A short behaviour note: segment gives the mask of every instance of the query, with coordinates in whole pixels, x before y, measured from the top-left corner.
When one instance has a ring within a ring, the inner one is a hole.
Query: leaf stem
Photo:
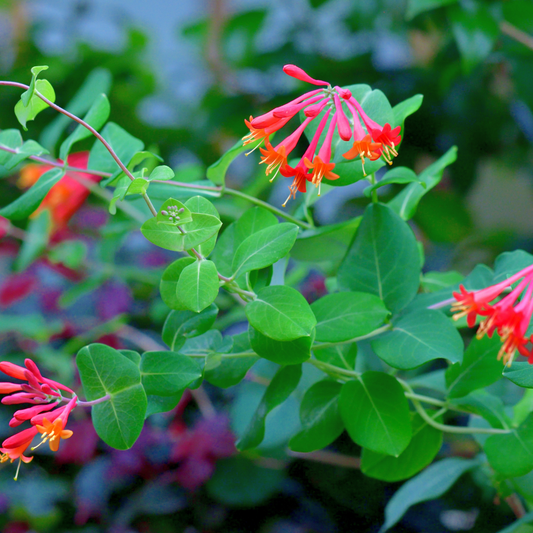
[[[377,189],[374,189],[372,192],[372,202],[374,203],[378,203],[378,196]],[[376,180],[375,173],[372,173],[370,177],[370,181],[371,185],[375,185],[376,184]]]
[[[387,324],[365,335],[347,340],[346,341],[336,342],[323,343],[313,346],[313,351],[320,350],[340,345],[349,344],[370,338],[378,335],[386,331],[392,330],[392,324]]]
[[[88,407],[102,403],[111,399],[111,395],[109,394],[104,395],[106,396],[90,401],[82,401],[78,399],[77,405],[83,407]]]
[[[406,392],[406,397],[409,397],[419,415],[430,425],[436,429],[447,433],[464,434],[509,434],[513,430],[493,428],[480,428],[466,427],[450,426],[436,422],[426,411],[422,406],[417,396],[409,385],[405,381],[398,379],[399,382]]]
[[[241,198],[266,209],[278,216],[295,224],[304,229],[312,229],[314,226],[309,223],[300,220],[290,215],[270,204],[240,191],[226,187],[208,186],[186,183],[174,181],[152,180],[152,183],[160,183],[178,187],[217,192],[219,193],[219,197],[225,194]]]

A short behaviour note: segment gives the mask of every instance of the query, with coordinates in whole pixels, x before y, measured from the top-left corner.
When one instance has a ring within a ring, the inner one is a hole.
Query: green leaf
[[[406,118],[417,111],[421,107],[423,100],[423,95],[417,94],[401,102],[392,108],[394,119],[394,125],[396,126],[401,125],[403,130],[403,125]],[[402,132],[402,138],[403,136],[403,131]]]
[[[183,310],[182,304],[178,301],[177,294],[177,286],[179,278],[183,269],[197,261],[191,257],[182,257],[169,265],[163,273],[160,283],[160,290],[161,296],[166,305],[172,309],[179,310]]]
[[[179,394],[196,380],[202,376],[202,371],[197,362],[190,358],[179,353],[160,351],[146,352],[142,355],[140,367],[142,382],[144,388],[147,394],[151,395],[166,396],[175,396]]]
[[[419,181],[425,185],[425,187],[419,183],[411,183],[406,187],[388,203],[388,206],[398,214],[403,220],[408,220],[414,216],[418,204],[422,197],[440,182],[444,169],[455,161],[457,157],[457,149],[455,146],[450,149],[434,163],[427,167],[418,177]]]
[[[23,145],[16,148],[16,153],[12,154],[6,153],[8,159],[5,159],[3,164],[5,168],[9,170],[13,169],[20,163],[31,156],[36,155],[48,154],[48,151],[46,150],[36,142],[32,140],[29,140],[23,143]]]
[[[181,399],[183,392],[181,392],[176,395],[170,396],[147,395],[147,408],[145,418],[157,413],[166,412],[170,411],[176,407]]]
[[[327,295],[314,302],[311,308],[317,320],[316,329],[316,340],[323,342],[340,342],[368,334],[383,324],[384,320],[389,314],[383,303],[378,297],[371,294],[359,292],[342,292]]]
[[[245,432],[236,444],[236,447],[241,451],[247,449],[257,447],[262,441],[264,437],[265,425],[266,416],[276,407],[285,402],[290,395],[297,387],[301,377],[302,373],[301,365],[291,365],[280,368],[275,375],[266,389],[261,401],[254,414]]]
[[[225,181],[225,176],[228,168],[235,158],[244,152],[250,151],[254,149],[263,142],[261,139],[244,146],[242,140],[239,140],[214,163],[207,168],[206,175],[208,179],[212,181],[216,185],[224,185]]]
[[[24,107],[28,106],[32,97],[33,97],[35,90],[35,83],[39,73],[50,68],[47,66],[37,66],[32,68],[31,69],[32,77],[29,89],[22,93],[21,98]]]
[[[459,1],[457,0],[408,0],[407,10],[406,15],[406,19],[409,20],[421,13],[435,9],[444,6],[456,3]]]
[[[339,411],[339,396],[342,384],[329,380],[322,380],[312,385],[305,393],[300,408],[300,417],[303,429],[290,440],[289,445],[290,449],[299,452],[310,452],[324,448],[333,442],[342,433],[344,426]]]
[[[475,66],[489,55],[500,32],[498,22],[494,19],[488,6],[477,3],[472,3],[465,5],[457,6],[448,10],[452,30],[461,55],[462,66],[466,74],[470,73]]]
[[[37,182],[28,190],[13,202],[0,210],[0,215],[11,220],[19,220],[27,218],[37,209],[50,189],[63,177],[64,173],[62,169],[54,168],[41,175]]]
[[[218,308],[213,304],[199,314],[191,311],[171,311],[168,316],[163,327],[162,335],[162,339],[169,347],[171,351],[178,351],[185,341],[185,339],[199,335],[209,330],[213,325],[216,319],[218,312]]]
[[[199,260],[185,267],[181,273],[177,283],[176,292],[179,305],[186,309],[194,311],[198,313],[213,303],[218,294],[219,288],[219,281],[216,266],[212,261],[206,260]]]
[[[292,247],[296,239],[298,232],[298,226],[291,223],[282,223],[275,226],[268,227],[253,234],[242,242],[237,249],[234,256],[232,269],[233,273],[232,277],[235,278],[244,273],[266,267],[274,263],[286,255]]]
[[[410,227],[390,208],[381,204],[371,204],[366,209],[363,219],[352,244],[348,250],[338,272],[338,283],[342,290],[368,292],[379,297],[391,312],[396,313],[407,305],[415,296],[419,287],[420,271],[420,261],[415,237]]]
[[[513,429],[510,434],[492,435],[485,441],[484,450],[490,465],[495,471],[506,477],[518,477],[526,474],[533,469],[533,412],[527,418],[517,429]]]
[[[407,447],[398,457],[377,453],[365,448],[362,452],[361,461],[361,470],[366,475],[383,481],[394,482],[410,478],[431,463],[441,448],[443,437],[442,432],[427,424],[418,414],[414,414],[412,421],[413,433],[412,439]]]
[[[102,93],[108,93],[111,86],[112,79],[109,70],[102,68],[94,68],[87,76],[73,98],[68,103],[64,109],[78,116],[82,115],[87,112],[94,100]],[[62,114],[58,114],[53,121],[43,128],[39,138],[39,142],[51,151],[56,144],[65,128],[72,124],[72,120],[68,117]]]
[[[221,333],[217,330],[210,330],[200,335],[186,339],[184,346],[180,349],[180,353],[192,357],[196,357],[200,356],[205,357],[224,352],[231,349],[232,345],[232,338],[230,337],[223,338]]]
[[[59,243],[50,250],[48,254],[48,259],[54,263],[61,263],[68,267],[68,268],[75,269],[79,268],[83,263],[87,254],[87,245],[82,240],[67,240]]]
[[[225,229],[217,240],[213,253],[212,258],[217,266],[218,272],[227,277],[232,276],[232,263],[237,244],[235,238],[235,229],[236,223],[234,222]]]
[[[389,501],[385,509],[385,522],[380,531],[381,533],[389,529],[397,523],[411,506],[426,501],[437,498],[446,492],[463,474],[479,465],[479,462],[475,460],[467,460],[459,458],[446,458],[430,466],[415,477],[403,484],[400,488]]]
[[[235,236],[236,248],[249,237],[264,229],[278,225],[278,220],[272,213],[265,209],[260,207],[254,207],[242,213],[244,214],[235,222]]]
[[[135,154],[144,149],[144,143],[131,135],[122,128],[113,122],[108,122],[101,132],[102,137],[107,141],[121,161],[125,164],[130,161]],[[100,141],[96,141],[91,150],[88,163],[88,168],[100,171],[113,173],[121,168],[118,165],[106,148]]]
[[[310,358],[313,341],[313,335],[297,338],[290,341],[281,341],[275,340],[264,335],[250,325],[249,332],[250,341],[253,349],[258,355],[270,361],[283,365],[292,365],[302,363]]]
[[[291,256],[297,260],[315,263],[325,261],[334,263],[334,271],[343,258],[363,217],[358,217],[342,223],[324,226],[304,231],[299,234],[291,251]]]
[[[499,397],[489,394],[486,390],[476,390],[463,397],[451,400],[452,404],[482,417],[489,422],[492,427],[502,429],[511,426],[511,421],[505,412],[505,407],[502,401]]]
[[[517,385],[524,388],[533,388],[533,366],[526,362],[520,362],[514,361],[510,367],[505,366],[502,375]]]
[[[353,344],[337,345],[319,349],[319,346],[314,346],[313,353],[317,360],[348,370],[355,370],[355,363],[358,349],[356,343],[352,343]]]
[[[156,219],[159,224],[163,224],[175,226],[184,224],[192,221],[193,219],[191,211],[186,205],[173,198],[170,198],[164,202],[159,210]]]
[[[164,180],[164,181],[172,179],[175,175],[174,171],[169,167],[165,165],[159,165],[153,169],[148,178],[150,181],[155,180]]]
[[[494,264],[494,278],[493,283],[498,283],[507,279],[517,273],[521,270],[532,265],[533,263],[533,255],[530,254],[522,250],[516,250],[512,252],[504,252],[497,257]]]
[[[454,286],[462,281],[464,277],[463,275],[456,271],[449,271],[447,272],[428,272],[424,274],[421,280],[421,286],[425,292],[435,292],[448,287]]]
[[[257,362],[259,358],[252,350],[249,338],[248,331],[232,336],[233,344],[231,350],[220,357],[220,364],[205,371],[205,380],[217,387],[222,388],[226,388],[231,387],[242,381],[247,373],[253,365]]]
[[[45,210],[36,217],[30,219],[26,231],[26,237],[15,261],[14,267],[16,271],[22,271],[32,264],[32,262],[42,255],[48,245],[52,226],[51,219],[49,211]]]
[[[415,173],[410,169],[406,167],[395,167],[387,172],[384,178],[378,182],[365,188],[363,191],[364,195],[369,198],[373,191],[390,184],[405,184],[415,182],[421,183],[422,184]]]
[[[86,398],[90,401],[109,395],[111,400],[93,406],[92,411],[93,424],[98,435],[109,445],[117,449],[128,449],[133,445],[142,430],[147,404],[146,394],[141,384],[141,378],[139,367],[129,359],[113,348],[102,344],[92,344],[81,349],[77,354],[76,361]]]
[[[293,288],[286,286],[270,286],[258,291],[256,299],[246,305],[245,311],[250,324],[261,333],[272,339],[280,341],[289,341],[306,336],[310,336],[313,329],[316,324],[316,319],[309,305],[303,296]]]
[[[83,119],[87,123],[97,131],[104,125],[108,118],[110,113],[110,104],[105,94],[100,94],[93,102],[89,110]],[[91,136],[92,134],[88,129],[80,124],[78,124],[74,131],[64,140],[60,148],[60,159],[66,161],[73,145],[77,142]]]
[[[448,398],[459,398],[477,389],[484,388],[500,379],[502,375],[503,367],[502,362],[497,360],[497,356],[501,346],[501,341],[497,335],[492,338],[485,337],[479,340],[473,339],[464,354],[464,358],[462,363],[457,363],[448,368],[446,375],[446,381],[448,388]]]
[[[149,181],[143,178],[136,178],[130,182],[126,191],[126,195],[139,194],[145,194],[148,189],[149,185]]]
[[[214,216],[220,220],[220,216],[214,205],[207,199],[201,196],[196,196],[189,199],[185,202],[185,206],[193,213],[200,213]],[[210,238],[197,246],[197,250],[202,256],[207,257],[213,250],[216,244],[218,236],[218,232]],[[192,252],[187,252],[192,255]]]
[[[17,150],[23,145],[23,140],[20,131],[16,129],[8,129],[6,130],[0,131],[0,145],[12,149]],[[12,158],[13,154],[5,151],[0,151],[0,165],[5,166],[8,161]]]
[[[195,214],[192,221],[181,226],[182,232],[178,227],[165,224],[159,224],[155,218],[148,219],[141,227],[141,231],[147,240],[160,247],[174,251],[183,251],[188,250],[204,242],[217,233],[221,225],[220,220],[211,215],[199,214]]]
[[[415,368],[431,360],[442,358],[447,359],[453,363],[462,363],[464,345],[461,337],[451,320],[438,310],[425,309],[405,314],[398,319],[393,321],[392,331],[385,333],[371,343],[372,348],[379,357],[392,367],[404,370]]]
[[[40,98],[34,93],[26,106],[21,99],[16,103],[14,111],[18,120],[25,130],[27,131],[26,125],[28,121],[34,120],[38,114],[49,106]],[[51,84],[46,80],[37,80],[35,83],[35,90],[50,101],[55,103],[55,93]]]
[[[412,433],[408,402],[401,386],[395,378],[381,372],[370,371],[363,374],[358,380],[346,382],[342,388],[339,405],[342,418],[349,435],[357,444],[373,451],[398,457],[407,447],[411,439]]]

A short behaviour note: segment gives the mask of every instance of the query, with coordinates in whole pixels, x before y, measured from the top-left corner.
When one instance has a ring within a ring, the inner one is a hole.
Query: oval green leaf
[[[410,442],[412,433],[408,402],[401,386],[395,378],[381,372],[370,371],[365,373],[356,381],[350,381],[344,384],[341,393],[339,406],[342,418],[350,437],[358,444],[373,451],[397,457],[404,451]]]
[[[370,333],[382,324],[384,320],[389,314],[383,303],[378,297],[371,294],[358,292],[342,292],[327,295],[311,304],[311,308],[317,320],[316,329],[316,341],[327,342],[341,342]]]
[[[286,286],[270,286],[258,291],[257,298],[248,304],[245,309],[246,315],[251,325],[261,333],[272,339],[280,341],[290,341],[301,337],[310,336],[316,323],[316,319],[309,305],[303,296],[293,288]]]

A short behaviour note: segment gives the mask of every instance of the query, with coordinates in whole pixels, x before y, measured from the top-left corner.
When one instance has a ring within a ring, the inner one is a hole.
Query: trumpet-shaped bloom
[[[490,287],[477,291],[468,291],[461,285],[459,293],[453,293],[456,300],[451,309],[455,313],[454,320],[466,316],[469,327],[474,327],[478,316],[483,318],[479,326],[476,337],[481,338],[486,334],[491,338],[496,331],[502,340],[502,346],[498,355],[498,359],[503,359],[504,364],[510,365],[517,351],[522,355],[528,357],[528,362],[533,365],[533,351],[525,346],[532,340],[526,337],[526,332],[533,314],[533,265],[520,271],[506,280]],[[515,282],[519,283],[498,301],[494,301],[504,294]]]
[[[397,147],[401,140],[400,127],[392,128],[389,123],[382,126],[368,116],[349,90],[331,86],[328,82],[312,78],[300,68],[294,65],[285,65],[284,72],[288,75],[300,80],[322,88],[307,92],[297,98],[258,117],[244,121],[251,133],[242,138],[245,145],[259,141],[256,147],[264,142],[265,148],[260,148],[262,154],[261,163],[266,164],[266,176],[273,174],[272,181],[279,171],[284,177],[293,177],[293,183],[289,186],[290,194],[284,205],[290,198],[294,198],[297,191],[306,192],[306,181],[312,182],[320,190],[322,179],[333,180],[338,179],[339,175],[334,172],[335,164],[332,160],[332,146],[335,130],[343,141],[353,141],[353,147],[343,155],[346,159],[360,158],[364,172],[365,158],[376,160],[382,157],[387,163],[392,164],[392,158],[397,155]],[[294,150],[303,132],[325,109],[322,119],[313,136],[309,147],[296,166],[292,168],[288,163],[289,154]],[[274,147],[269,140],[269,136],[280,129],[301,111],[306,118],[298,129]],[[321,135],[329,120],[327,134],[321,143]]]
[[[16,411],[9,423],[10,427],[17,427],[29,420],[31,427],[23,430],[5,440],[0,449],[0,462],[19,459],[19,465],[15,479],[17,478],[21,462],[30,462],[33,458],[22,455],[38,433],[42,433],[41,444],[48,441],[51,451],[58,451],[60,440],[70,438],[72,431],[65,429],[70,412],[75,408],[79,400],[75,394],[66,405],[60,406],[64,400],[61,391],[73,393],[70,388],[47,378],[43,376],[35,363],[29,359],[25,359],[25,367],[8,362],[0,362],[0,370],[15,379],[21,380],[23,384],[11,383],[0,383],[0,394],[7,394],[2,400],[3,404],[13,405],[25,403],[31,406]]]

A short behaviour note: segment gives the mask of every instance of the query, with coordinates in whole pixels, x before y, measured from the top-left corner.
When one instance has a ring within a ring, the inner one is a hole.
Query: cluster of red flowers
[[[510,365],[517,350],[522,355],[528,357],[528,362],[533,365],[533,349],[528,350],[526,346],[529,342],[533,342],[533,336],[529,338],[525,336],[533,313],[533,264],[502,282],[484,289],[476,291],[467,291],[461,284],[459,293],[453,293],[456,301],[452,306],[452,311],[458,313],[453,316],[456,320],[466,315],[469,328],[476,324],[477,316],[484,317],[480,324],[476,335],[478,339],[487,334],[490,338],[496,330],[503,343],[498,355],[498,359],[503,359],[504,364]],[[490,303],[498,298],[516,282],[520,282],[512,290],[496,303]]]
[[[26,382],[21,384],[9,382],[0,382],[0,394],[7,394],[1,401],[6,405],[30,404],[31,406],[15,412],[9,424],[13,428],[29,421],[32,426],[4,440],[0,449],[0,462],[19,459],[19,463],[15,477],[17,479],[21,462],[28,463],[34,458],[23,455],[37,434],[41,434],[41,444],[48,441],[51,451],[58,451],[60,439],[69,439],[72,435],[72,431],[64,430],[70,413],[77,404],[78,398],[70,388],[47,378],[43,377],[36,364],[31,359],[25,359],[25,368],[8,362],[0,362],[0,371],[11,377]],[[72,398],[63,398],[61,391],[73,394]]]
[[[364,169],[365,157],[373,161],[382,156],[388,163],[392,165],[392,158],[397,155],[396,147],[401,142],[400,126],[392,129],[390,124],[380,125],[368,117],[359,103],[352,95],[350,91],[337,86],[333,87],[327,82],[313,79],[300,68],[294,65],[287,65],[282,69],[288,75],[311,84],[326,87],[308,92],[282,106],[276,108],[263,115],[244,121],[251,132],[243,138],[244,145],[260,140],[264,140],[265,148],[259,148],[262,154],[261,163],[267,164],[266,175],[274,174],[270,181],[274,179],[279,171],[284,176],[293,178],[289,196],[284,204],[291,198],[295,197],[297,191],[306,192],[306,183],[310,180],[320,190],[322,179],[335,180],[340,177],[333,172],[336,163],[331,162],[332,141],[335,129],[343,141],[353,140],[353,147],[342,156],[348,160],[360,157]],[[296,146],[305,128],[325,109],[327,110],[320,121],[309,147],[294,168],[289,165],[287,159]],[[273,148],[268,137],[284,126],[303,109],[306,119],[294,132]],[[331,117],[324,141],[318,150],[319,141],[331,115]],[[346,109],[352,115],[352,122],[347,118]]]
[[[34,216],[45,209],[50,211],[54,232],[64,227],[70,219],[82,205],[90,193],[86,185],[100,181],[101,177],[87,173],[68,171],[63,178],[54,185],[47,194]],[[24,166],[20,172],[19,186],[23,188],[31,187],[43,174],[54,167],[52,166],[31,163]],[[77,168],[87,168],[89,152],[84,152],[70,154],[67,159],[67,164]]]

